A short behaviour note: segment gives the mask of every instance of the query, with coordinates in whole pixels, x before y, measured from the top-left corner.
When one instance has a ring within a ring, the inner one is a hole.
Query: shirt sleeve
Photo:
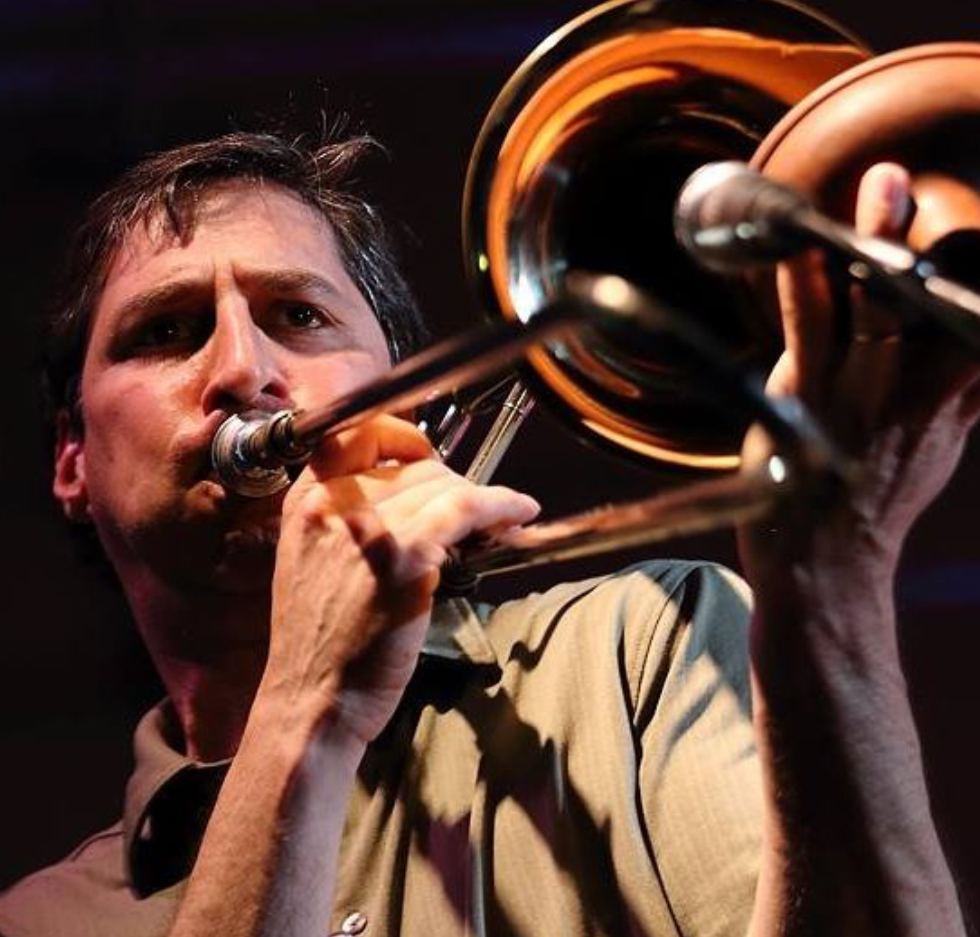
[[[635,653],[625,655],[639,749],[638,769],[641,809],[651,851],[680,932],[687,937],[743,937],[751,914],[760,851],[762,807],[761,778],[751,724],[748,637],[750,602],[748,587],[731,572],[715,565],[692,564],[671,582],[662,582],[669,596],[656,620],[645,622],[635,635]]]

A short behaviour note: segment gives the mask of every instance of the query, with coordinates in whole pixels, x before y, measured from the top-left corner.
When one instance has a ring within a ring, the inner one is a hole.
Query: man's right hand
[[[449,548],[470,534],[525,523],[539,510],[532,498],[504,488],[474,486],[433,458],[427,439],[408,422],[383,416],[324,441],[285,499],[273,586],[270,643],[266,668],[236,755],[216,804],[171,937],[219,933],[252,937],[269,934],[320,935],[328,932],[339,854],[349,798],[364,749],[389,721],[411,676],[424,638],[440,570]]]
[[[328,730],[358,746],[368,744],[388,722],[414,669],[429,620],[433,597],[448,549],[472,533],[487,532],[529,522],[540,510],[532,498],[501,486],[474,486],[435,459],[426,437],[407,421],[386,415],[325,439],[285,499],[274,583],[269,659],[255,705],[274,700],[277,711],[305,721],[310,731]]]

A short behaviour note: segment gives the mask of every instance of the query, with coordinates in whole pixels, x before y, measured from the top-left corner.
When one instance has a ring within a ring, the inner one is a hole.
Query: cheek
[[[140,380],[105,381],[89,389],[83,384],[82,408],[85,429],[86,455],[90,475],[120,466],[131,470],[133,474],[127,479],[112,478],[112,483],[135,487],[143,481],[143,473],[137,464],[141,457],[158,456],[164,451],[177,426],[177,406],[164,390],[165,382],[145,374]]]

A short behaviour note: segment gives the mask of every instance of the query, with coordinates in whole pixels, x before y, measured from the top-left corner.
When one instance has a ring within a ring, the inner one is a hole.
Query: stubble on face
[[[239,389],[229,376],[223,398],[213,390],[216,374],[236,354],[253,357],[269,372],[257,397],[263,410],[322,403],[373,376],[387,364],[387,351],[379,324],[342,266],[330,226],[307,206],[282,190],[236,184],[217,188],[202,205],[193,230],[180,242],[159,220],[133,229],[112,265],[96,315],[81,387],[91,516],[122,581],[148,573],[177,590],[240,593],[268,591],[274,566],[282,496],[256,501],[228,493],[212,477],[208,454],[211,437],[228,413],[245,408],[252,390]]]

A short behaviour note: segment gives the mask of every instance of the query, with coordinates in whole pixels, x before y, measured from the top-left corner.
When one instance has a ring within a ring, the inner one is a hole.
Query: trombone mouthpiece
[[[291,480],[283,464],[268,464],[266,439],[281,413],[272,415],[255,411],[243,414],[234,414],[222,423],[212,440],[211,451],[212,466],[219,481],[227,489],[249,498],[259,498],[271,496],[288,486]]]

